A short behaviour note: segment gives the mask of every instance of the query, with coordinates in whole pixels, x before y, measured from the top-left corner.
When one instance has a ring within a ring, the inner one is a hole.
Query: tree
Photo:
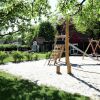
[[[26,32],[24,38],[25,45],[26,44],[31,46],[33,42],[34,36],[35,38],[38,34],[38,31],[39,25],[36,25],[30,28],[30,32]]]
[[[31,19],[34,18],[34,19],[38,17],[38,15],[40,19],[41,15],[45,15],[49,13],[50,5],[49,7],[48,0],[34,0],[34,2],[33,2],[30,0],[0,0],[0,31],[0,36],[8,35],[8,34],[10,35],[15,32],[16,32],[14,29],[15,25],[17,25],[18,29],[17,32],[19,31],[20,31],[20,27],[18,27],[19,26],[24,23],[28,23],[30,24]],[[10,26],[12,29],[12,31],[7,33],[8,32],[4,33],[4,30],[7,31],[9,28]],[[1,32],[2,31],[3,29],[3,32]]]
[[[16,24],[17,26],[21,21],[22,20],[28,20],[28,18],[30,18],[25,16],[29,16],[28,10],[29,12],[30,8],[30,5],[26,3],[25,3],[21,0],[11,0],[13,1],[9,0],[5,1],[6,0],[2,0],[1,2],[0,0],[0,4],[2,4],[2,6],[0,8],[1,8],[0,11],[0,19],[1,25],[0,23],[1,28],[0,26],[0,31],[4,29],[7,30],[10,26],[14,32],[14,30],[13,29]],[[19,21],[20,18],[20,22]]]
[[[73,21],[75,25],[77,30],[82,32],[83,33],[89,34],[89,35],[93,37],[91,38],[95,37],[93,36],[98,37],[100,33],[99,34],[100,30],[100,17],[99,19],[100,11],[100,2],[97,0],[88,0],[84,6],[83,7],[81,12],[75,16],[73,17]]]
[[[99,0],[83,0],[80,2],[79,2],[76,0],[59,0],[58,8],[61,13],[65,16],[66,16],[66,15],[71,17],[74,24],[77,30],[82,32],[83,33],[87,33],[88,30],[91,30],[92,32],[92,34],[99,34],[95,26],[96,26],[97,23],[100,23],[100,17],[99,19],[100,11],[100,4]],[[95,31],[95,32],[93,31],[94,29]]]
[[[40,23],[39,27],[39,31],[38,36],[43,37],[46,39],[44,40],[51,41],[49,40],[53,41],[54,39],[54,34],[55,36],[54,32],[54,28],[50,22],[43,22],[41,23]]]

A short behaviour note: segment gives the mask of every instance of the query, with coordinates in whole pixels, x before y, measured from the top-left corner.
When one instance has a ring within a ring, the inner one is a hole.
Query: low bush
[[[23,52],[23,51],[10,51],[8,52],[6,51],[4,52],[4,51],[0,51],[0,64],[8,63],[8,62],[15,62],[16,63],[17,62],[17,63],[22,61],[32,61],[32,60],[48,59],[50,55],[50,52],[34,53],[34,52]],[[3,52],[3,53],[2,53]]]
[[[39,55],[35,54],[37,55],[34,55],[34,60],[39,60]]]
[[[4,51],[0,51],[0,63],[3,63],[4,61],[8,56]]]
[[[49,51],[46,55],[46,59],[49,59],[50,57],[50,53]]]
[[[31,61],[33,58],[33,54],[31,53],[25,52],[24,55],[26,58],[26,60]]]
[[[12,56],[14,60],[14,62],[21,62],[24,57],[23,53],[19,51],[13,51],[12,54]]]

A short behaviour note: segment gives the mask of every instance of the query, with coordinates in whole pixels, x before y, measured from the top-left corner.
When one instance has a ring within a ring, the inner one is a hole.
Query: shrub
[[[46,59],[49,59],[50,57],[50,52],[46,54]]]
[[[24,54],[27,60],[30,61],[33,59],[33,54],[31,53],[25,52]]]
[[[21,62],[24,57],[22,52],[18,51],[13,51],[12,54],[12,56],[14,60],[14,62]]]
[[[5,60],[8,56],[5,52],[1,51],[0,52],[0,63],[4,63],[4,58]]]
[[[39,60],[39,55],[36,54],[34,57],[34,60]]]

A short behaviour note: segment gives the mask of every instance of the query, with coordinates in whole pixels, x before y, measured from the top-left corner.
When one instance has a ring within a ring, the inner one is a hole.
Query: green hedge
[[[24,51],[32,49],[28,46],[26,45],[19,45],[19,46],[12,44],[0,44],[0,51],[13,51],[19,49],[17,50]]]

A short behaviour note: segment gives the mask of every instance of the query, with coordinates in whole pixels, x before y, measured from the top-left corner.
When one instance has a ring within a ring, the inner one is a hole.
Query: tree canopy
[[[14,32],[18,32],[22,33],[22,32],[26,31],[26,32],[31,30],[31,21],[32,19],[36,20],[40,20],[42,15],[46,16],[47,15],[48,17],[50,10],[50,6],[48,0],[0,0],[0,36],[3,36],[14,33]],[[97,27],[100,23],[100,4],[99,0],[65,0],[58,0],[58,4],[57,9],[58,13],[62,13],[66,18],[66,16],[68,17],[70,16],[77,30],[82,32],[85,33],[87,32],[85,31],[92,31],[92,34],[99,34],[100,28],[98,27]],[[9,31],[7,33],[7,30],[11,30]]]
[[[0,0],[0,33],[1,36],[12,33],[12,32],[9,32],[5,34],[1,32],[2,30],[5,31],[3,30],[8,30],[10,26],[11,29],[12,27],[13,33],[15,31],[14,28],[16,25],[18,28],[17,32],[18,31],[20,31],[20,26],[22,25],[23,27],[23,23],[26,25],[30,24],[32,18],[34,18],[34,19],[38,17],[38,15],[40,19],[41,15],[45,15],[49,13],[50,5],[49,7],[48,0],[31,0],[33,1],[29,0]]]
[[[87,31],[87,30],[91,30],[95,29],[95,32],[92,32],[92,34],[100,34],[99,31],[100,33],[100,28],[96,29],[97,23],[100,27],[100,4],[99,0],[81,0],[81,2],[79,2],[76,0],[57,0],[59,1],[58,6],[59,11],[65,16],[69,16],[71,17],[74,24],[77,30],[83,32],[83,33]]]
[[[55,36],[54,32],[54,28],[50,22],[42,22],[41,24],[40,22],[39,29],[38,36],[46,38],[44,39],[48,41],[53,41],[54,39],[54,34]]]

